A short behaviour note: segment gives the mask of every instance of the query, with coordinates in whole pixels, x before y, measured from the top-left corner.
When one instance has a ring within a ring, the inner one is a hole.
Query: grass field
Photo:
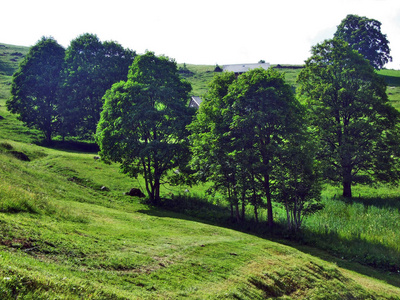
[[[289,299],[298,299],[318,297],[336,299],[396,298],[400,293],[398,277],[389,275],[349,262],[350,267],[339,267],[337,262],[319,258],[324,252],[309,254],[310,248],[297,249],[262,238],[217,226],[205,224],[199,219],[150,207],[123,193],[136,183],[118,172],[117,166],[104,164],[92,158],[95,153],[82,153],[52,149],[3,139],[0,143],[0,230],[2,238],[0,244],[0,294],[5,299],[23,298],[30,299],[160,299],[177,299],[185,297],[197,299],[263,299],[267,297],[285,297]],[[24,153],[31,161],[24,161],[10,151]],[[108,191],[102,191],[101,186],[106,186]],[[369,278],[361,273],[373,274]]]
[[[319,214],[307,220],[303,238],[300,242],[266,234],[245,233],[224,225],[218,217],[211,221],[171,211],[148,206],[138,198],[124,195],[130,188],[143,186],[141,180],[133,180],[120,173],[116,164],[107,165],[93,158],[98,154],[82,143],[58,143],[52,148],[37,145],[40,133],[27,129],[5,110],[5,98],[8,94],[8,87],[1,83],[0,115],[4,117],[0,122],[0,299],[267,299],[400,299],[400,275],[395,268],[399,255],[399,189],[385,187],[375,190],[358,187],[354,193],[361,196],[350,203],[333,197],[337,190],[328,186],[324,195],[327,207]],[[193,92],[198,95],[206,91],[206,83],[213,75],[213,67],[186,65],[194,74],[187,79],[196,81]],[[164,196],[181,193],[186,187],[167,187],[162,191]],[[204,195],[204,186],[190,187],[191,194]],[[210,217],[216,206],[205,206],[205,217]],[[229,213],[219,207],[221,215]],[[277,221],[282,217],[277,209]],[[365,261],[368,254],[371,261]]]

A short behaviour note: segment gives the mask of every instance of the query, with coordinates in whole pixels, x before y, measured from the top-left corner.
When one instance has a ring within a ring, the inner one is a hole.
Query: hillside
[[[261,238],[228,229],[205,224],[196,219],[151,207],[140,203],[139,199],[122,195],[137,183],[119,173],[115,165],[106,165],[93,159],[94,154],[52,149],[13,141],[9,139],[0,141],[0,212],[1,251],[0,270],[0,294],[11,299],[18,295],[38,299],[73,299],[78,298],[111,299],[163,298],[168,299],[185,297],[201,299],[258,299],[287,296],[293,299],[314,298],[318,297],[336,299],[396,298],[400,293],[400,282],[393,276],[386,277],[375,270],[348,263],[347,268],[340,268],[334,263],[307,254],[307,247],[300,250]],[[356,273],[352,269],[358,270],[373,277],[369,277]],[[22,153],[31,160],[26,162]],[[101,186],[107,186],[103,192]],[[383,282],[388,280],[392,285]]]
[[[183,77],[189,81],[192,85],[193,89],[191,94],[194,96],[203,96],[206,92],[208,87],[208,83],[213,79],[215,66],[207,65],[195,65],[185,64],[187,69],[189,72],[187,74],[183,74]],[[400,110],[400,70],[388,70],[385,69],[378,71],[378,74],[383,77],[387,84],[387,92],[389,99],[394,107]],[[293,87],[294,91],[298,86],[296,82],[297,76],[301,70],[300,66],[281,65],[275,65],[272,67],[285,74],[285,80]],[[180,65],[181,68],[184,65]]]
[[[140,187],[142,183],[119,173],[117,164],[107,165],[94,158],[97,153],[81,151],[87,144],[58,144],[52,148],[35,145],[39,133],[27,129],[5,109],[5,97],[8,93],[10,74],[1,68],[4,77],[0,87],[0,115],[4,117],[0,122],[0,299],[254,299],[400,299],[400,275],[360,265],[350,260],[337,258],[315,248],[270,239],[222,227],[200,219],[148,206],[138,198],[124,195],[131,187]],[[187,65],[194,73],[192,80],[199,79],[195,92],[205,91],[207,81],[212,75],[212,67]],[[176,194],[187,187],[169,187],[162,192]],[[23,49],[8,46],[7,51],[23,53]],[[7,54],[0,58],[11,59]]]

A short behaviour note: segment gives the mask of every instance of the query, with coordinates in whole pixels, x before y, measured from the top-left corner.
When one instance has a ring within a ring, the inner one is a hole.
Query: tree
[[[246,200],[254,206],[256,216],[258,207],[262,206],[261,195],[267,199],[268,220],[269,226],[273,227],[272,196],[272,183],[276,181],[273,170],[279,166],[275,164],[277,157],[286,141],[287,136],[292,132],[296,132],[301,118],[299,119],[300,105],[296,100],[290,87],[285,82],[283,76],[273,69],[264,70],[260,68],[249,71],[241,75],[236,79],[234,73],[224,73],[214,78],[209,93],[203,102],[197,115],[197,120],[190,126],[193,133],[190,138],[193,144],[194,158],[198,171],[205,175],[207,179],[212,181],[216,187],[225,191],[231,204],[236,206],[236,215],[239,220],[239,210],[238,205],[242,202],[242,214],[244,210]]]
[[[263,194],[267,201],[266,203],[269,227],[273,226],[272,195],[272,185],[280,179],[274,176],[274,170],[280,166],[276,162],[289,136],[297,132],[301,124],[301,106],[294,96],[290,86],[285,83],[284,75],[271,68],[266,70],[260,68],[249,71],[239,76],[237,80],[231,85],[227,98],[232,100],[233,104],[230,109],[233,117],[230,126],[229,134],[234,144],[236,155],[240,157],[252,153],[252,159],[243,160],[245,169],[256,175],[256,179],[262,186]]]
[[[392,61],[392,57],[390,55],[389,41],[387,40],[386,35],[381,32],[381,24],[379,21],[355,15],[348,15],[340,24],[337,28],[337,30],[334,36],[344,40],[355,50],[356,50],[368,60],[369,60],[372,66],[377,69],[381,69],[387,62]]]
[[[60,122],[59,112],[61,76],[63,65],[65,49],[55,41],[52,37],[48,38],[44,37],[31,48],[26,56],[13,76],[11,90],[11,97],[7,102],[7,107],[10,112],[19,114],[18,119],[24,122],[28,126],[37,129],[43,132],[46,141],[50,143],[54,134],[59,130]]]
[[[190,123],[192,116],[187,104],[188,97],[191,87],[189,83],[179,77],[176,63],[166,57],[157,57],[152,52],[136,57],[130,70],[127,81],[122,81],[113,85],[111,89],[107,91],[104,97],[105,101],[97,129],[96,140],[100,147],[100,154],[103,159],[120,163],[122,171],[135,178],[140,174],[144,176],[146,188],[150,201],[154,204],[158,204],[160,200],[160,187],[169,170],[187,162],[189,156],[188,149],[188,143],[186,126]]]
[[[230,138],[227,134],[232,117],[230,113],[231,103],[226,101],[226,97],[229,88],[236,78],[233,72],[223,72],[215,76],[209,86],[208,92],[203,101],[193,122],[189,125],[192,156],[191,166],[196,170],[197,179],[204,182],[210,182],[214,184],[210,187],[209,193],[218,191],[226,196],[230,204],[232,218],[235,214],[237,220],[240,220],[237,184],[237,165],[231,153],[233,149],[230,142]]]
[[[122,80],[126,80],[129,68],[132,63],[136,53],[130,50],[126,50],[120,45],[114,42],[106,42],[102,43],[96,35],[90,34],[83,34],[72,41],[66,52],[65,58],[66,66],[64,74],[64,93],[67,97],[62,110],[65,134],[70,134],[77,135],[81,137],[89,137],[95,132],[103,104],[102,98],[107,90],[115,83]]]
[[[287,216],[287,224],[288,230],[296,232],[301,228],[304,217],[322,209],[321,198],[321,181],[317,162],[315,158],[317,146],[315,142],[311,140],[311,136],[305,127],[294,139],[286,143],[284,150],[279,159],[279,167],[276,171],[278,180],[275,187],[276,199],[283,204],[286,210]]]
[[[394,182],[399,179],[398,156],[394,152],[399,145],[397,126],[399,122],[399,112],[390,105],[386,94],[386,84],[375,72],[373,68],[363,56],[353,49],[344,41],[337,39],[332,39],[312,47],[312,55],[306,62],[305,67],[299,75],[298,80],[300,84],[300,94],[306,98],[310,111],[309,115],[314,126],[321,145],[319,156],[323,164],[325,178],[343,185],[343,197],[352,197],[352,184],[357,183],[370,184],[374,182]]]

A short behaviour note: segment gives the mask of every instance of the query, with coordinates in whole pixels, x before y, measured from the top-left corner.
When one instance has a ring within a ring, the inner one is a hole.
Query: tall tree
[[[233,73],[223,73],[215,78],[210,88],[210,92],[202,103],[196,121],[190,126],[193,133],[190,138],[193,144],[194,158],[198,170],[203,174],[219,188],[225,190],[232,205],[238,206],[241,201],[243,214],[246,200],[253,205],[257,215],[257,208],[262,205],[261,196],[265,197],[267,201],[268,219],[269,226],[273,227],[272,197],[272,183],[276,181],[273,171],[276,167],[277,157],[291,132],[296,132],[301,122],[300,113],[300,105],[296,100],[290,87],[285,82],[283,76],[274,70],[255,69],[240,75],[236,80]],[[236,213],[238,219],[239,211],[237,206]]]
[[[399,112],[390,105],[386,94],[386,85],[366,59],[344,41],[337,39],[332,39],[312,47],[312,55],[306,62],[305,67],[299,75],[300,92],[308,101],[311,120],[317,131],[321,144],[319,156],[323,164],[326,178],[334,182],[343,184],[343,197],[352,197],[352,184],[357,183],[369,184],[381,181],[386,182],[397,181],[400,176],[398,159],[394,152],[399,145],[398,132],[396,128],[399,122]]]
[[[96,138],[101,150],[99,155],[106,160],[120,163],[122,171],[133,177],[142,174],[145,180],[146,188],[149,198],[154,204],[158,204],[160,200],[160,186],[168,171],[180,165],[188,160],[188,143],[186,126],[190,123],[192,116],[187,105],[188,97],[191,87],[189,83],[179,77],[176,63],[166,57],[157,57],[151,51],[146,54],[136,57],[129,73],[127,81],[122,81],[113,85],[111,89],[107,91],[100,121],[97,128]]]
[[[230,142],[230,138],[227,134],[232,117],[230,110],[232,103],[226,101],[226,97],[229,87],[236,79],[233,72],[223,72],[215,76],[209,86],[208,92],[203,101],[194,120],[189,127],[191,134],[190,138],[191,144],[191,149],[193,154],[191,163],[196,172],[198,179],[205,182],[210,182],[213,184],[210,188],[212,192],[219,192],[225,195],[231,206],[231,213],[232,217],[240,218],[239,211],[238,190],[237,192],[238,169],[234,157],[230,154],[233,150],[232,146]]]
[[[344,40],[355,50],[356,50],[368,60],[369,60],[372,66],[377,69],[381,69],[387,62],[392,61],[392,57],[390,55],[389,41],[387,39],[386,35],[381,32],[381,22],[368,18],[350,14],[340,23],[334,36]]]
[[[83,137],[89,137],[95,132],[97,124],[99,120],[103,102],[102,98],[107,90],[115,83],[122,80],[126,80],[129,68],[132,63],[136,53],[130,50],[126,50],[120,45],[114,42],[101,42],[97,36],[92,34],[83,34],[72,41],[66,52],[65,58],[66,66],[64,74],[65,79],[64,86],[64,93],[67,97],[62,110],[64,121],[64,128],[65,134],[69,133]]]
[[[301,125],[301,106],[294,96],[290,86],[285,83],[284,76],[273,69],[264,70],[260,68],[249,71],[239,76],[237,80],[231,85],[227,98],[232,100],[233,104],[230,109],[233,117],[228,134],[231,138],[235,148],[235,154],[239,157],[252,153],[252,160],[243,160],[243,167],[257,176],[257,181],[261,183],[264,196],[266,201],[269,228],[273,226],[272,193],[272,184],[278,180],[274,175],[274,170],[279,167],[276,163],[284,145],[288,140],[288,136],[296,133]]]
[[[307,128],[303,128],[299,135],[295,135],[295,139],[291,139],[285,146],[279,158],[279,167],[276,171],[277,181],[275,187],[276,199],[284,205],[287,215],[287,224],[288,230],[296,232],[300,229],[305,216],[309,215],[317,211],[323,207],[321,203],[321,178],[317,159],[316,161],[317,143],[311,139],[311,134],[307,132]]]
[[[18,70],[13,75],[11,91],[11,97],[7,102],[8,109],[13,113],[19,114],[18,119],[22,121],[28,126],[42,131],[47,142],[51,142],[53,134],[59,130],[60,122],[59,112],[61,79],[65,50],[57,41],[50,37],[49,38],[43,37],[30,50],[20,65]]]

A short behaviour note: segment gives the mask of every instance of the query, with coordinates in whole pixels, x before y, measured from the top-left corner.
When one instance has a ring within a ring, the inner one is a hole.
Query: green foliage
[[[388,102],[385,83],[374,71],[367,61],[358,53],[350,48],[347,43],[336,39],[332,39],[312,48],[313,56],[306,61],[306,65],[299,75],[300,94],[308,100],[310,118],[320,142],[319,149],[319,158],[323,163],[325,178],[343,185],[343,197],[352,197],[351,188],[353,183],[371,184],[375,182],[396,182],[399,178],[399,164],[397,152],[399,139],[397,127],[400,115]]]
[[[95,132],[97,124],[99,120],[103,102],[102,98],[107,90],[115,83],[127,78],[128,70],[136,54],[130,50],[126,50],[120,45],[114,42],[101,42],[97,36],[92,34],[83,34],[72,41],[66,52],[65,56],[64,85],[63,92],[66,98],[61,108],[63,119],[63,135],[76,135],[81,137],[90,138]]]
[[[315,143],[311,141],[311,135],[304,131],[301,136],[296,137],[296,140],[292,140],[288,142],[279,161],[279,168],[277,168],[278,177],[276,191],[275,191],[277,200],[284,204],[286,211],[287,226],[289,231],[298,232],[305,217],[313,214],[317,211],[322,209],[321,198],[321,175],[318,169],[318,163],[315,158],[317,149]]]
[[[52,135],[58,131],[60,127],[60,117],[58,109],[60,102],[60,96],[61,71],[63,66],[64,52],[64,48],[57,43],[53,38],[47,38],[43,37],[36,45],[32,47],[27,55],[21,63],[19,69],[13,76],[13,80],[11,90],[11,97],[7,103],[7,107],[10,112],[18,114],[18,119],[22,121],[29,127],[35,128],[43,132],[47,142],[51,142]]]
[[[163,177],[167,176],[167,171],[185,164],[188,158],[187,145],[187,132],[185,127],[190,123],[191,119],[190,111],[187,107],[188,94],[191,88],[189,83],[179,78],[176,63],[165,57],[156,57],[153,53],[149,52],[136,58],[130,70],[127,81],[114,84],[104,97],[105,102],[98,127],[96,138],[101,150],[101,157],[107,160],[120,163],[123,171],[133,177],[137,177],[140,173],[145,177],[146,189],[151,202],[158,203],[160,199],[160,187]]]
[[[390,55],[389,41],[387,40],[386,35],[381,32],[381,22],[373,19],[369,19],[365,17],[361,17],[356,15],[348,15],[337,28],[334,36],[349,43],[350,46],[364,56],[374,68],[381,69],[387,62],[392,61],[392,57]]]
[[[227,196],[228,201],[235,202],[231,193],[231,189],[237,183],[234,176],[235,170],[235,166],[231,156],[229,155],[233,150],[229,141],[229,137],[225,134],[229,129],[229,118],[224,118],[223,113],[229,111],[230,103],[226,102],[224,97],[227,95],[229,87],[235,79],[234,73],[223,73],[219,75],[216,75],[210,84],[210,88],[207,95],[201,105],[194,121],[190,124],[189,128],[191,135],[192,164],[197,173],[197,178],[201,181],[209,181],[213,183],[212,190],[221,192]]]
[[[276,161],[289,137],[299,130],[301,122],[301,106],[295,99],[291,89],[284,81],[284,76],[272,69],[266,71],[262,69],[255,69],[241,75],[236,79],[234,73],[224,73],[215,77],[210,85],[210,89],[198,112],[197,117],[190,127],[193,134],[190,138],[193,144],[193,164],[200,179],[212,181],[214,190],[222,192],[227,196],[232,207],[235,207],[237,219],[240,219],[239,212],[239,203],[241,202],[243,215],[247,200],[253,205],[257,216],[257,209],[263,206],[262,195],[267,199],[268,216],[270,227],[273,223],[271,183],[277,181],[274,175],[274,171],[277,166]]]

